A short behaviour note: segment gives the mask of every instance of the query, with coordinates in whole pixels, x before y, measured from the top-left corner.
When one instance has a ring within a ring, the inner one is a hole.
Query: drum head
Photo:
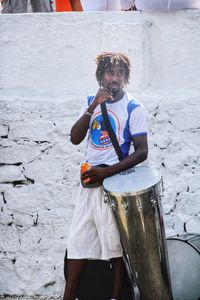
[[[103,186],[105,190],[111,193],[134,195],[145,191],[153,186],[159,182],[161,178],[160,174],[155,170],[149,167],[143,166],[138,166],[140,167],[136,167],[128,169],[108,178],[106,178],[103,182]]]
[[[175,300],[200,300],[200,253],[193,247],[185,241],[176,239],[168,239],[167,242],[169,261],[170,272],[171,278],[173,295]]]

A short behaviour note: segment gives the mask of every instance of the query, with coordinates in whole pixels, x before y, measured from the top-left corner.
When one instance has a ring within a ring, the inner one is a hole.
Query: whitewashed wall
[[[73,147],[68,140],[71,126],[76,119],[86,95],[96,91],[97,87],[95,76],[95,56],[102,50],[122,51],[129,54],[133,66],[131,80],[128,90],[146,106],[149,124],[149,142],[150,146],[149,163],[163,174],[165,189],[163,203],[167,236],[185,232],[200,232],[200,123],[199,119],[200,109],[200,87],[199,83],[200,73],[200,11],[183,11],[178,13],[164,14],[148,14],[136,12],[112,13],[74,13],[50,14],[0,15],[0,144],[0,241],[0,295],[19,295],[59,297],[63,293],[64,282],[62,270],[68,232],[75,201],[75,196],[78,186],[79,166],[83,159],[83,145]]]

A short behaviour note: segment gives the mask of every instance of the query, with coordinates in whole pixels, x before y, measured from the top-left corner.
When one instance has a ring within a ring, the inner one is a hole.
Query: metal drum
[[[161,206],[161,177],[159,173],[151,168],[142,166],[138,166],[127,170],[108,178],[104,180],[103,184],[106,200],[112,209],[114,214],[119,231],[122,244],[124,251],[124,258],[133,288],[134,299],[149,300],[169,300],[173,299],[171,290],[165,234]]]
[[[171,277],[174,300],[200,300],[200,235],[196,234],[186,234],[182,235],[173,237],[167,239],[167,243],[169,259],[169,262]]]

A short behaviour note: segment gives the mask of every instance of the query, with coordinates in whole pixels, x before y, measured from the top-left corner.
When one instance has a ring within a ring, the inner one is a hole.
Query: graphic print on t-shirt
[[[98,114],[97,112],[91,124],[90,137],[91,135],[91,143],[92,147],[98,150],[108,149],[112,147],[112,143],[109,137],[109,135],[106,129],[102,114],[99,112]],[[115,114],[109,111],[108,114],[109,120],[112,127],[119,141],[119,121]]]

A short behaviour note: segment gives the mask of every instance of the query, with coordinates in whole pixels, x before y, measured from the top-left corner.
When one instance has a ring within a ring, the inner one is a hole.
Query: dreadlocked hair
[[[115,65],[119,64],[122,69],[123,69],[124,73],[124,77],[125,79],[124,83],[126,86],[129,82],[130,76],[130,71],[131,65],[128,56],[122,53],[105,52],[101,52],[96,58],[97,69],[96,70],[96,78],[100,86],[102,85],[102,80],[106,70],[111,70],[111,68]]]

